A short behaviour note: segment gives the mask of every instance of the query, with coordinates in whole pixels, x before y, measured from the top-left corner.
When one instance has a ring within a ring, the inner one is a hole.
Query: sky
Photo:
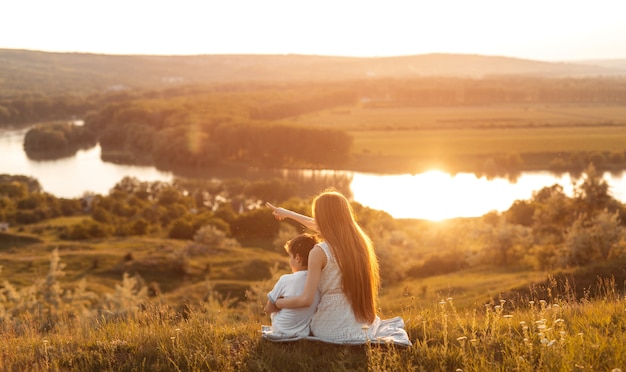
[[[455,53],[503,56],[548,61],[561,61],[626,58],[626,0],[529,0],[523,1],[493,0],[387,0],[381,1],[359,0],[179,0],[175,1],[149,0],[2,0],[0,4],[0,48],[37,50],[56,52],[83,52],[103,54],[148,54],[171,55],[214,54],[293,54],[374,57],[397,56],[433,53]]]

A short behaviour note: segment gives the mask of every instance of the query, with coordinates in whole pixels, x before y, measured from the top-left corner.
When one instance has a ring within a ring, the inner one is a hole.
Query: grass
[[[255,247],[231,248],[227,251],[215,251],[209,255],[187,258],[182,266],[176,255],[190,243],[186,241],[142,237],[116,238],[78,242],[33,240],[30,236],[31,230],[38,230],[42,225],[32,225],[23,233],[0,235],[0,250],[1,275],[15,285],[21,287],[31,284],[48,273],[50,253],[56,248],[65,267],[64,282],[69,283],[82,279],[87,280],[87,289],[101,295],[111,291],[126,272],[132,275],[139,275],[145,284],[154,286],[163,295],[180,301],[185,300],[197,301],[205,296],[205,288],[193,286],[208,280],[212,281],[221,296],[230,297],[238,301],[245,300],[245,293],[254,282],[271,274],[269,269],[277,265],[283,272],[289,268],[284,253]]]
[[[464,129],[435,130],[373,131],[361,131],[352,133],[355,139],[354,152],[359,153],[369,153],[396,156],[425,157],[450,157],[468,155],[476,155],[498,153],[511,154],[553,152],[606,151],[626,151],[626,127],[604,127],[556,127],[552,128]]]
[[[532,283],[543,283],[547,278],[547,274],[543,272],[508,268],[478,267],[443,275],[434,276],[418,279],[408,279],[401,284],[388,288],[384,288],[384,300],[381,304],[381,310],[386,314],[391,315],[410,305],[422,308],[449,297],[455,298],[456,306],[464,308],[482,307],[486,303],[496,302],[506,293]]]
[[[603,153],[608,159],[615,152],[620,160],[612,163],[607,161],[600,164],[596,158],[596,167],[617,167],[622,170],[626,165],[623,158],[626,151],[626,105],[587,105],[519,105],[373,108],[353,107],[324,111],[302,116],[295,119],[298,124],[314,126],[328,126],[347,130],[354,138],[352,151],[353,161],[347,166],[351,170],[377,172],[417,172],[436,167],[452,171],[482,171],[486,163],[498,161],[498,157],[519,156],[522,163],[514,165],[512,171],[546,169],[551,169],[553,162],[581,154]],[[573,160],[560,166],[575,168],[588,165],[590,159],[584,159],[580,162]]]
[[[424,306],[409,305],[396,313],[405,319],[407,332],[414,345],[408,349],[389,345],[340,346],[308,341],[278,344],[263,340],[260,336],[260,325],[269,321],[254,304],[231,308],[214,296],[183,311],[173,306],[151,303],[123,316],[110,318],[94,313],[86,313],[79,317],[65,317],[47,332],[38,331],[37,317],[24,317],[17,323],[4,322],[0,329],[3,339],[0,349],[0,369],[44,371],[53,370],[117,370],[160,371],[185,370],[260,371],[311,371],[318,370],[341,371],[497,371],[501,370],[538,371],[613,370],[626,364],[626,345],[622,342],[626,336],[625,300],[613,281],[605,281],[603,294],[596,300],[556,296],[552,299],[534,298],[524,304],[514,306],[506,299],[477,308],[457,307],[457,298],[448,297]]]
[[[492,129],[496,128],[551,127],[622,125],[626,125],[626,105],[601,105],[587,104],[557,105],[535,104],[533,105],[493,105],[471,106],[397,107],[383,108],[349,107],[318,112],[298,117],[295,122],[305,125],[338,127],[351,131],[370,130],[390,131],[397,130],[456,129]]]
[[[413,346],[405,348],[388,345],[340,346],[308,341],[277,344],[261,339],[260,328],[271,321],[262,311],[265,296],[278,276],[288,270],[283,252],[251,246],[230,248],[226,251],[214,250],[203,256],[190,257],[184,272],[176,271],[176,252],[184,248],[187,242],[147,238],[120,238],[82,242],[36,241],[0,252],[2,286],[13,285],[26,300],[21,306],[31,306],[30,310],[11,313],[11,299],[0,299],[0,370],[63,371],[69,370],[202,371],[318,371],[545,371],[612,370],[626,366],[626,302],[622,260],[552,276],[547,273],[518,268],[478,267],[420,279],[408,278],[401,282],[383,285],[379,307],[382,319],[401,315]],[[409,234],[423,235],[423,231],[435,229],[462,234],[463,219],[445,224],[422,221],[402,220]],[[65,291],[64,299],[78,293],[77,282],[86,279],[86,287],[97,299],[88,308],[79,300],[55,302],[56,280]],[[51,253],[57,249],[65,275],[52,278],[49,272]],[[163,292],[157,296],[147,296],[140,289],[148,286],[155,281]],[[123,275],[139,273],[142,279],[134,282]],[[4,234],[1,238],[13,241],[21,235]],[[269,275],[254,270],[269,270]]]

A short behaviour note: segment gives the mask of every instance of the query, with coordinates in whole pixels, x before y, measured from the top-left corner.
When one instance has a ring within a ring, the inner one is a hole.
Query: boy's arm
[[[264,310],[266,314],[270,314],[276,312],[280,310],[276,305],[276,304],[272,302],[268,299],[268,300],[265,306]]]
[[[282,298],[284,284],[283,283],[285,276],[283,274],[275,284],[272,290],[267,294],[268,300],[266,304],[264,309],[265,313],[270,314],[276,312],[281,309],[276,306],[276,302],[278,298]]]

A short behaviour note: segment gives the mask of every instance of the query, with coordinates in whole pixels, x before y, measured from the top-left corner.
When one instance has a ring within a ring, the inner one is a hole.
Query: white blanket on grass
[[[377,328],[370,339],[348,340],[340,342],[330,341],[313,336],[303,336],[287,337],[283,335],[273,333],[270,326],[266,325],[262,325],[262,337],[273,342],[285,342],[301,340],[310,340],[345,345],[360,345],[368,343],[373,344],[391,344],[403,346],[411,346],[412,344],[404,328],[404,320],[400,317],[381,320]]]

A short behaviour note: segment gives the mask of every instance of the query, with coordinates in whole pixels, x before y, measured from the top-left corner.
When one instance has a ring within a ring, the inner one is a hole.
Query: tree
[[[564,232],[576,217],[576,214],[572,204],[572,200],[564,194],[562,186],[558,185],[554,185],[550,187],[545,187],[533,195],[533,201],[536,206],[532,226],[533,232],[540,241],[558,243],[563,241]]]
[[[191,223],[190,223],[185,219],[181,218],[174,221],[172,224],[168,234],[168,237],[172,239],[189,240],[193,238],[195,232]]]
[[[566,234],[565,245],[574,263],[584,265],[596,261],[605,261],[610,258],[621,242],[623,244],[625,237],[625,229],[621,226],[617,212],[611,213],[605,210],[594,215],[591,219],[587,219],[584,215],[580,215],[568,230]]]
[[[591,162],[585,171],[585,175],[581,183],[576,186],[574,190],[575,195],[576,209],[581,213],[585,214],[590,219],[596,212],[601,211],[610,206],[613,199],[609,193],[609,186],[606,180],[605,180],[598,174],[594,165]]]
[[[516,200],[506,212],[504,213],[506,221],[511,224],[515,224],[520,225],[527,227],[532,226],[533,222],[533,217],[535,212],[536,206],[529,201],[525,200]]]

